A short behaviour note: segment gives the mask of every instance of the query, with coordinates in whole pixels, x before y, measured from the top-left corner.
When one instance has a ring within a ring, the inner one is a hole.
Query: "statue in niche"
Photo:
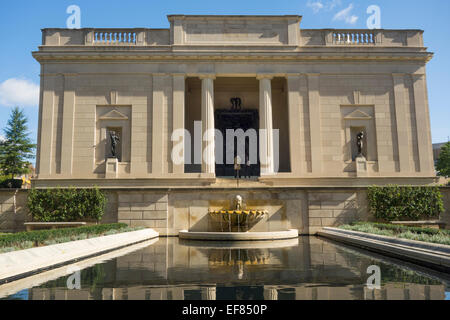
[[[111,131],[109,132],[111,144],[111,157],[113,158],[117,158],[117,152],[116,148],[118,144],[120,141],[120,137],[117,135],[115,131]]]
[[[364,131],[362,131],[358,133],[356,137],[357,139],[357,143],[358,157],[363,157],[362,151],[364,146],[363,144],[363,140],[365,135]]]

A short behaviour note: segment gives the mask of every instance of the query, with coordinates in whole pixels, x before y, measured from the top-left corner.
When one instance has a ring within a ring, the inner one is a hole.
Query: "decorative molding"
[[[365,112],[359,109],[357,109],[347,114],[344,118],[344,120],[369,120],[373,118]]]
[[[122,113],[115,109],[111,111],[100,117],[99,116],[99,120],[128,120],[128,117]]]

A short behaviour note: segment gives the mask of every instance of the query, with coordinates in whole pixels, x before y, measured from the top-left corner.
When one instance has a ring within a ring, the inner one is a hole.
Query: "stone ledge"
[[[142,242],[119,249],[97,256],[72,264],[64,266],[18,280],[0,286],[0,299],[4,298],[22,290],[38,286],[42,284],[71,274],[75,271],[84,269],[109,260],[129,254],[137,250],[145,248],[156,243],[159,239],[155,238],[154,239]]]
[[[179,238],[182,239],[192,240],[227,241],[240,241],[263,240],[280,240],[285,239],[298,238],[299,234],[297,229],[293,229],[289,230],[282,231],[264,232],[192,232],[185,230],[181,230],[179,233]]]
[[[359,247],[371,251],[381,253],[385,255],[414,263],[446,273],[450,273],[450,246],[405,239],[371,234],[360,232],[326,227],[316,233],[320,236]]]
[[[36,274],[45,271],[59,267],[125,247],[126,246],[158,237],[159,233],[151,229],[135,231],[100,237],[41,247],[0,254],[0,284],[9,282]]]

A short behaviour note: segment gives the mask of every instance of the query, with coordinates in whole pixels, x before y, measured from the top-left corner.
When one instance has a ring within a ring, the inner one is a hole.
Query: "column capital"
[[[210,79],[214,80],[216,79],[216,75],[214,74],[199,74],[198,76],[201,80],[206,79]]]
[[[402,77],[406,74],[404,73],[392,73],[392,76],[395,77]]]
[[[411,74],[411,79],[412,77],[413,81],[419,80],[425,77],[425,74]]]
[[[256,78],[259,80],[266,79],[270,80],[273,79],[274,75],[272,74],[257,74]]]
[[[186,79],[187,78],[187,74],[183,73],[172,73],[171,75],[174,77],[182,77]]]

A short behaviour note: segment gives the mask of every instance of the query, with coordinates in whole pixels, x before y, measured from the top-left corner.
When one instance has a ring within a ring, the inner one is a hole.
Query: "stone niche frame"
[[[120,129],[120,161],[117,168],[118,174],[123,173],[128,173],[129,171],[131,156],[131,105],[96,105],[96,146],[95,150],[96,172],[99,173],[105,173],[106,171],[107,145],[109,141],[108,136],[108,129]]]
[[[352,136],[354,135],[355,128],[364,129],[365,133],[365,146],[363,149],[363,153],[367,161],[367,166],[374,168],[378,162],[375,116],[375,105],[352,104],[347,105],[341,105],[340,110],[341,112],[343,157],[346,172],[356,172],[356,165],[352,150],[354,151],[353,144],[356,144],[356,136]]]

